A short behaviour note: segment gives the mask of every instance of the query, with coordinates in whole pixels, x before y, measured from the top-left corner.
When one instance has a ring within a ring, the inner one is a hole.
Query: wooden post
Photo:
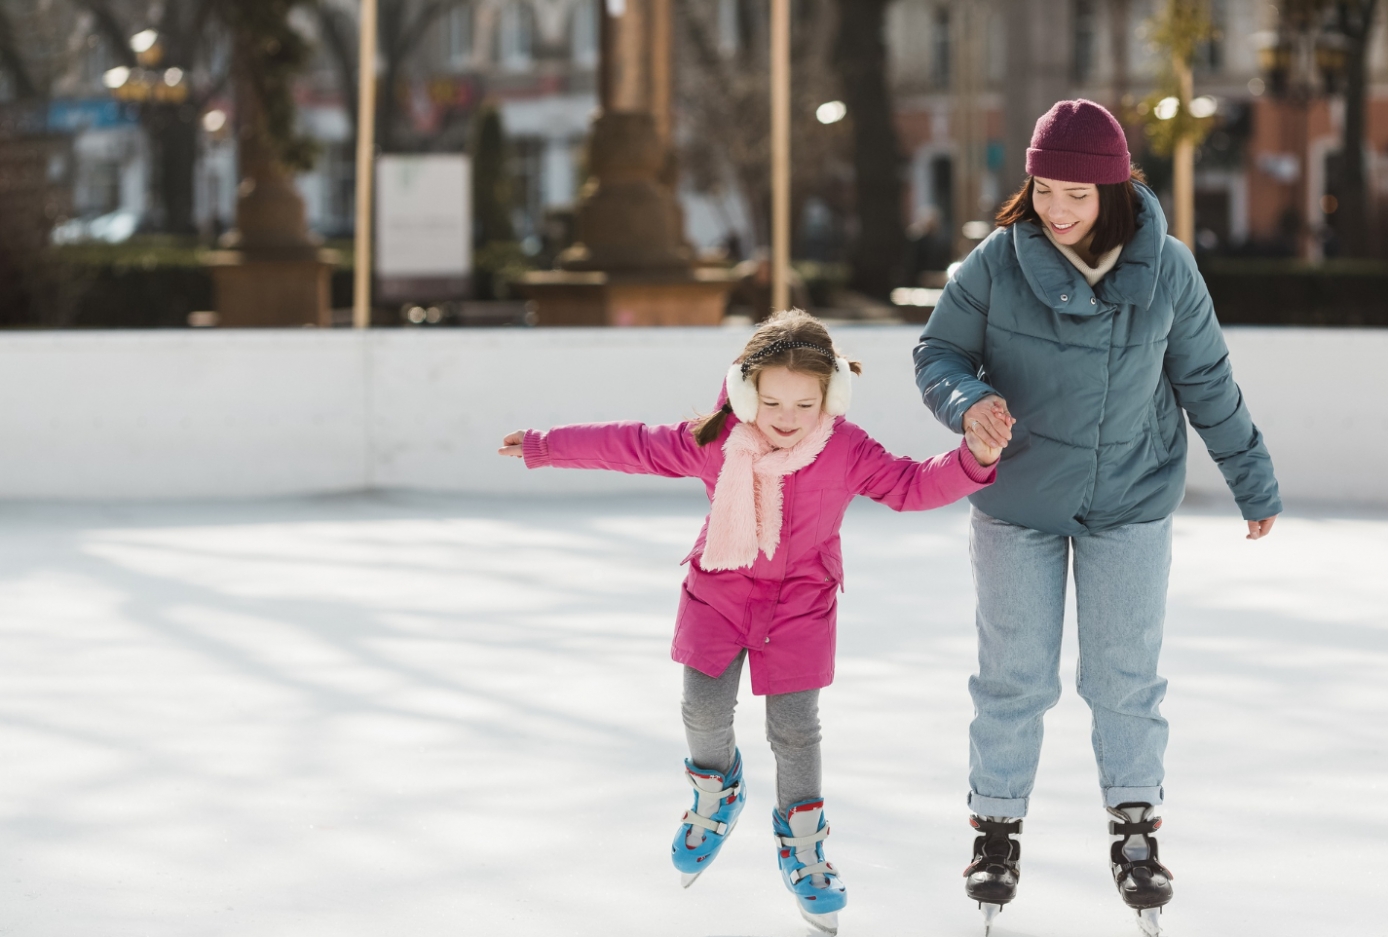
[[[359,50],[359,78],[356,168],[356,204],[353,326],[359,329],[369,328],[370,323],[372,271],[374,166],[376,94],[377,0],[361,0]]]
[[[777,311],[789,308],[790,166],[790,31],[789,0],[771,0],[771,126],[772,224],[771,228],[772,266],[772,307]]]
[[[1193,251],[1195,247],[1194,228],[1194,142],[1189,136],[1181,135],[1175,142],[1173,157],[1174,236]],[[1193,81],[1190,63],[1177,57],[1173,64],[1179,84],[1179,103],[1180,113],[1183,118],[1188,114],[1193,92]]]
[[[651,0],[649,7],[648,85],[649,105],[656,124],[656,130],[662,146],[668,150],[672,144],[672,13],[671,0]]]

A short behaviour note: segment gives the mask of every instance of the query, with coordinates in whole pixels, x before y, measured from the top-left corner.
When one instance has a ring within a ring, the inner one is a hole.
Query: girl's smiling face
[[[1059,243],[1072,247],[1087,243],[1099,214],[1099,197],[1096,185],[1060,181],[1033,177],[1032,204],[1037,214]]]
[[[789,370],[784,365],[761,370],[757,376],[759,404],[755,425],[776,448],[788,448],[801,440],[818,423],[822,410],[824,395],[820,379],[814,375]]]

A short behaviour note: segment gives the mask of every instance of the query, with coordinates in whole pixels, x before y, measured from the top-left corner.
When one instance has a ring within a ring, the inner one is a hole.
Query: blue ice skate
[[[672,861],[681,874],[681,885],[687,889],[712,862],[735,826],[745,804],[745,793],[740,752],[735,750],[732,767],[725,773],[699,768],[689,760],[685,761],[686,776],[695,793],[694,805],[685,814],[672,846]]]
[[[825,860],[823,843],[830,831],[823,815],[823,800],[810,800],[791,805],[785,815],[773,808],[773,822],[778,851],[778,863],[786,886],[795,895],[802,915],[811,926],[829,935],[837,934],[838,913],[847,903],[846,888],[834,867]]]

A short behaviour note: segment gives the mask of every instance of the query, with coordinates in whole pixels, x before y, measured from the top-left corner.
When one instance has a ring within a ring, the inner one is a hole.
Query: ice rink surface
[[[391,935],[773,937],[805,934],[776,870],[769,828],[771,758],[761,734],[762,703],[745,691],[738,722],[750,789],[749,808],[716,865],[686,893],[668,861],[669,840],[691,796],[680,772],[679,670],[667,653],[683,558],[706,510],[701,499],[482,500],[385,495],[243,504],[0,505],[0,933],[33,937],[368,937]],[[1171,725],[1163,856],[1176,873],[1176,899],[1164,922],[1171,937],[1382,934],[1383,910],[1370,896],[1388,875],[1388,516],[1343,509],[1289,513],[1268,540],[1249,544],[1230,505],[1179,513],[1164,665]],[[844,529],[848,590],[841,598],[838,681],[822,695],[830,855],[851,888],[842,935],[981,935],[978,911],[961,894],[971,838],[964,802],[973,641],[964,508],[902,516],[860,501]],[[1138,933],[1112,888],[1085,707],[1073,691],[1074,640],[1065,652],[1066,694],[1047,720],[1047,742],[1025,835],[1020,897],[998,920],[995,937],[1105,937]]]

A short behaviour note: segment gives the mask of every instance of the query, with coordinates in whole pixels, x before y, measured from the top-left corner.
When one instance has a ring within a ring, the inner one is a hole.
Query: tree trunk
[[[1346,51],[1345,76],[1345,109],[1341,188],[1339,199],[1337,225],[1342,251],[1348,257],[1366,257],[1372,255],[1374,246],[1370,234],[1368,189],[1364,161],[1364,147],[1367,119],[1366,111],[1368,38],[1371,34],[1377,0],[1366,0],[1360,4],[1361,16],[1357,29],[1347,23],[1345,32],[1349,39]]]
[[[159,113],[148,122],[155,153],[156,190],[161,216],[161,230],[174,234],[192,234],[196,229],[193,218],[197,134],[196,111],[192,105],[158,107]]]
[[[253,58],[248,48],[257,38],[253,36],[237,36],[233,68],[238,131],[238,174],[240,179],[236,209],[236,227],[224,239],[224,246],[264,255],[316,257],[318,247],[307,231],[305,207],[289,173],[277,156],[266,126],[264,103],[260,99],[252,76]]]
[[[840,29],[834,56],[853,133],[856,209],[860,228],[849,252],[852,271],[850,286],[866,294],[884,299],[899,282],[905,243],[900,151],[886,75],[885,12],[889,0],[838,0]]]

